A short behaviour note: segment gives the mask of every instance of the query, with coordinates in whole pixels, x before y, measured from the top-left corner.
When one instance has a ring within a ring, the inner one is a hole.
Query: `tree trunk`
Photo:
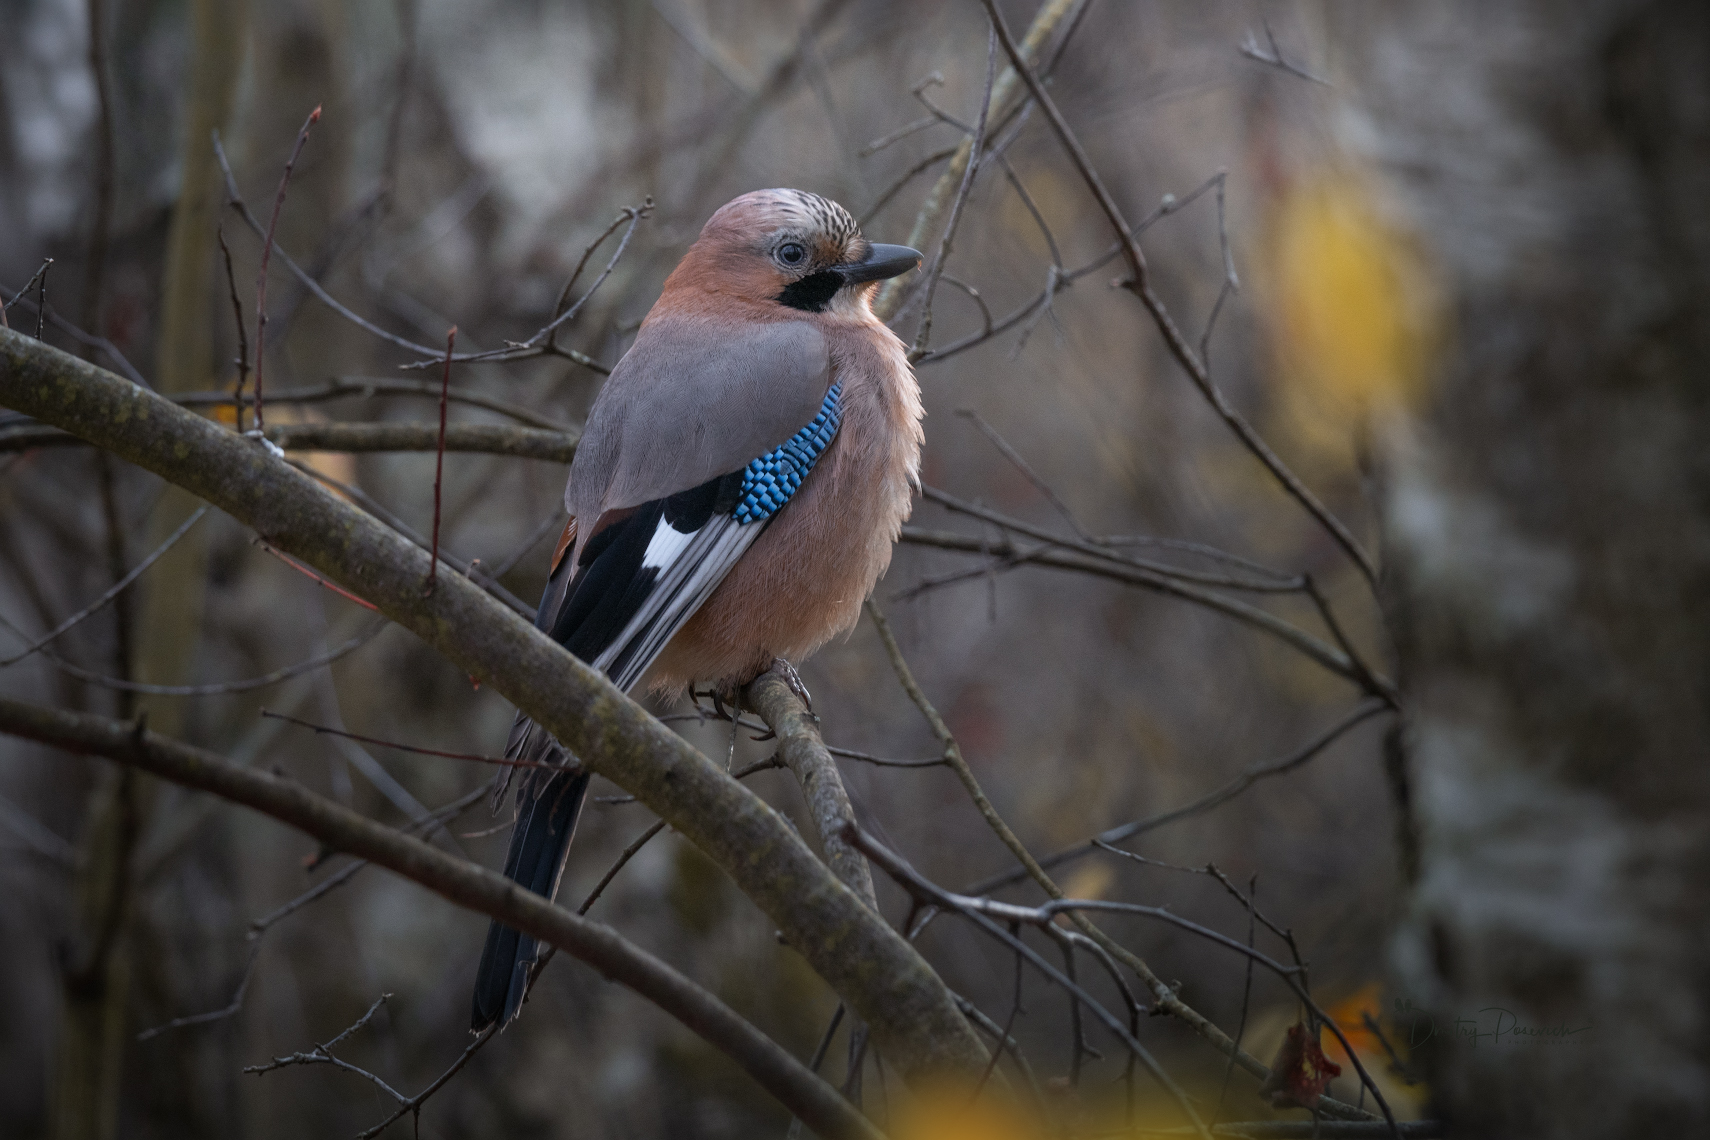
[[[1710,293],[1710,8],[1687,0],[1531,3],[1343,7],[1330,28],[1358,109],[1340,134],[1388,180],[1428,245],[1453,315],[1431,408],[1390,440],[1385,505],[1391,613],[1400,646],[1408,708],[1405,767],[1419,867],[1397,953],[1399,996],[1427,1012],[1416,1022],[1437,1104],[1460,1136],[1615,1137],[1710,1135],[1710,769]]]

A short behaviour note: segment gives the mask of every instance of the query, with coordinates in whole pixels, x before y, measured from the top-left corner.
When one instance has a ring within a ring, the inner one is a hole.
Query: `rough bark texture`
[[[844,826],[856,819],[838,767],[823,742],[814,718],[791,688],[781,670],[774,669],[762,674],[747,687],[745,699],[777,733],[781,757],[800,783],[821,841],[827,864],[845,885],[857,894],[870,909],[879,912],[873,879],[866,859],[843,838]]]
[[[1453,307],[1453,345],[1443,355],[1433,405],[1415,428],[1392,439],[1386,508],[1393,605],[1410,716],[1406,762],[1420,865],[1409,917],[1397,945],[1402,991],[1435,1019],[1429,1077],[1458,1136],[1611,1137],[1710,1135],[1710,777],[1710,445],[1710,215],[1710,8],[1690,2],[1345,7],[1333,31],[1367,117],[1341,133],[1388,178],[1430,249]]]

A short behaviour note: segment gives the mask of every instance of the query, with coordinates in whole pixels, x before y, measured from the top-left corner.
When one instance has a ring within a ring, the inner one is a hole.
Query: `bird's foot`
[[[732,721],[736,719],[740,704],[734,691],[714,686],[705,690],[690,690],[690,696],[696,713],[704,719],[710,715],[712,719],[723,721]],[[700,703],[702,697],[711,698],[713,708],[710,714]]]
[[[781,657],[775,657],[770,668],[782,675],[792,692],[801,699],[809,715],[813,716],[813,704],[811,694],[797,671],[790,662]]]

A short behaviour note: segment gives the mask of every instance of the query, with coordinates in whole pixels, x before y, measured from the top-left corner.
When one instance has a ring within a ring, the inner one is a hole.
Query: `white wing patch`
[[[689,621],[765,527],[761,525],[742,525],[729,515],[716,514],[699,530],[685,536],[661,518],[644,554],[643,567],[658,567],[658,576],[641,607],[609,647],[592,663],[595,668],[605,671],[620,690],[627,691],[638,682],[675,633]]]
[[[691,542],[697,532],[682,533],[661,517],[642,558],[642,568],[662,569],[671,565]]]

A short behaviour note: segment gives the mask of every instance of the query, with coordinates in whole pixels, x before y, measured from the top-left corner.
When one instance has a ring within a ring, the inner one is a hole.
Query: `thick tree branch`
[[[421,840],[379,824],[288,779],[238,765],[212,753],[146,731],[142,725],[0,698],[0,730],[74,752],[101,756],[251,808],[305,832],[329,848],[377,863],[465,908],[482,913],[563,950],[659,1005],[738,1063],[785,1106],[827,1136],[877,1140],[879,1133],[838,1093],[716,997],[603,924],[577,916],[484,867],[442,853]]]
[[[844,824],[854,821],[854,813],[838,769],[819,732],[815,719],[794,691],[782,670],[774,669],[761,674],[745,689],[745,700],[777,734],[781,758],[800,782],[825,851],[827,862],[840,879],[877,913],[878,909],[872,875],[865,857],[849,845],[844,836]]]
[[[422,597],[428,554],[250,442],[123,379],[15,332],[0,329],[0,403],[75,433],[209,501],[414,632],[463,671],[496,689],[558,738],[587,765],[638,797],[727,872],[823,978],[871,1028],[878,1047],[911,1082],[943,1072],[979,1073],[987,1055],[930,965],[828,870],[774,810],[620,693],[604,678],[460,575],[445,575],[431,596]]]

